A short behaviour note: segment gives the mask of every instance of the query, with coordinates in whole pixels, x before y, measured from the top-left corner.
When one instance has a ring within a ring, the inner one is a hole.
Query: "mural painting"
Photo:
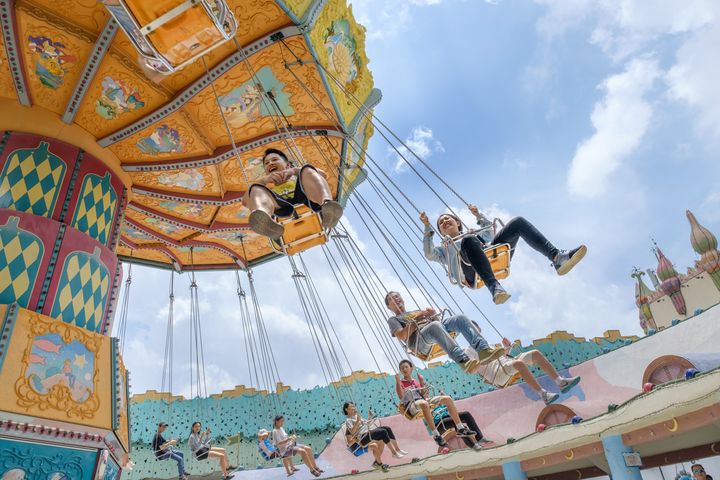
[[[205,186],[205,180],[203,174],[195,170],[187,170],[176,173],[164,173],[158,176],[158,183],[165,186],[176,187],[196,191],[201,191]]]
[[[65,75],[73,68],[77,61],[77,56],[65,52],[65,46],[63,43],[54,41],[50,38],[45,36],[28,36],[28,46],[34,57],[35,61],[35,71],[42,84],[50,88],[55,89],[63,85]]]
[[[164,200],[159,203],[160,207],[161,207],[178,215],[184,217],[200,217],[203,213],[203,206],[200,204],[179,202],[170,200]]]
[[[97,454],[95,450],[85,449],[79,449],[14,440],[0,438],[0,452],[2,452],[0,467],[0,480],[70,480],[92,478],[94,470]]]
[[[52,333],[35,337],[32,344],[28,367],[25,375],[31,387],[39,394],[48,394],[55,385],[63,385],[70,390],[70,396],[76,403],[83,403],[94,391],[93,377],[94,367],[94,354],[90,352],[86,346],[77,340],[68,343],[64,342],[59,334]]]
[[[170,126],[163,124],[158,127],[152,134],[139,140],[136,144],[137,148],[143,153],[150,155],[157,155],[167,153],[183,153],[185,146],[181,139],[178,131]]]
[[[143,231],[140,230],[129,224],[125,223],[123,226],[122,233],[125,236],[130,238],[134,240],[141,240],[150,241],[155,239]]]
[[[147,217],[145,221],[149,225],[154,228],[166,235],[172,235],[181,230],[184,229],[168,222],[157,218],[151,217]]]
[[[102,90],[100,98],[95,102],[95,111],[103,118],[110,120],[114,119],[123,114],[129,112],[142,108],[145,104],[139,97],[139,93],[137,88],[131,86],[122,80],[116,80],[109,76],[105,76],[102,81]]]
[[[270,68],[266,66],[257,71],[254,77],[226,94],[219,97],[219,102],[223,110],[224,115],[232,127],[237,128],[263,117],[276,113],[275,108],[279,108],[285,116],[293,115],[294,111],[290,104],[290,95],[282,90],[285,85],[279,82]],[[269,100],[263,101],[264,92],[271,93],[278,106]]]
[[[355,39],[350,32],[350,25],[347,19],[338,19],[333,21],[325,34],[325,46],[328,54],[329,70],[337,77],[339,81],[346,85],[350,83],[358,77],[360,62]]]

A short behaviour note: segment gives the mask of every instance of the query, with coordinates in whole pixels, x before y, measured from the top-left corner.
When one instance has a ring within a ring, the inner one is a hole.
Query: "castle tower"
[[[707,229],[698,223],[693,213],[689,209],[686,213],[691,227],[691,243],[693,248],[701,257],[698,266],[708,273],[716,286],[720,291],[720,253],[717,248],[718,242],[715,236]]]
[[[664,293],[669,296],[676,311],[682,315],[686,315],[687,310],[684,298],[681,291],[681,281],[677,272],[670,261],[665,256],[662,252],[659,247],[655,247],[655,252],[658,259],[658,265],[656,271],[658,276],[661,281],[660,290]]]
[[[657,330],[657,326],[652,314],[649,304],[649,298],[653,291],[646,285],[642,279],[644,272],[636,268],[633,270],[632,277],[637,279],[637,282],[635,286],[635,292],[636,304],[639,309],[639,315],[640,325],[644,332],[647,334],[650,329]]]

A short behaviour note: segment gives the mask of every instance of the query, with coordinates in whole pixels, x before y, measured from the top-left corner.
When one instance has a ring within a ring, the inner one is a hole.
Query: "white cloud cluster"
[[[654,108],[644,99],[646,94],[660,74],[656,61],[652,59],[639,59],[629,62],[624,72],[607,78],[602,86],[606,93],[604,99],[595,105],[591,118],[595,133],[579,145],[570,166],[568,180],[569,191],[573,194],[586,197],[593,197],[603,193],[611,175],[637,148],[649,126]]]
[[[416,160],[411,152],[412,151],[425,161],[430,158],[433,154],[443,152],[444,148],[441,142],[434,137],[432,129],[424,126],[418,126],[413,128],[409,136],[404,141],[408,148],[401,146],[398,148],[399,154],[389,146],[387,151],[396,157],[396,162],[394,166],[394,171],[398,173],[406,171],[408,167],[406,160],[412,162],[416,162]]]

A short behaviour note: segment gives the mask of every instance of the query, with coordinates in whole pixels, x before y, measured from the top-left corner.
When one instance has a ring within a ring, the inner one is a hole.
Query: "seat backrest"
[[[276,251],[290,255],[304,251],[315,246],[321,245],[327,242],[327,235],[322,226],[320,217],[318,213],[311,210],[305,205],[296,205],[294,215],[280,220],[278,222],[284,226],[284,232],[282,238],[278,241],[279,245],[271,243]]]

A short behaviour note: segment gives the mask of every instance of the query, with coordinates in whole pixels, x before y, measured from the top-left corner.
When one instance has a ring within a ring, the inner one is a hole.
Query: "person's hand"
[[[477,207],[473,204],[469,204],[468,207],[469,211],[476,217],[480,216],[481,215]]]
[[[502,345],[506,348],[510,348],[512,345],[508,338],[505,338],[505,336],[502,340]]]
[[[398,373],[396,373],[395,376],[396,382],[399,382],[401,378],[400,374]]]
[[[436,314],[437,313],[436,310],[431,307],[427,307],[423,312],[424,319],[432,316]]]
[[[419,217],[424,226],[430,226],[430,223],[427,215],[425,212],[421,212]]]
[[[168,443],[173,446],[177,444],[177,439],[171,439]]]

